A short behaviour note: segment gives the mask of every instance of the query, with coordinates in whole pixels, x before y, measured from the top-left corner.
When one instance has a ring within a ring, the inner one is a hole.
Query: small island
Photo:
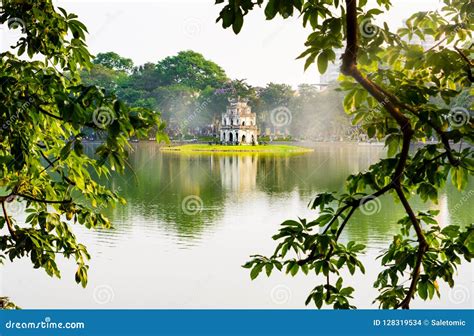
[[[228,154],[251,153],[278,154],[299,154],[311,152],[314,150],[312,149],[303,147],[288,145],[255,145],[247,146],[243,145],[239,146],[235,145],[221,145],[199,144],[186,144],[188,145],[168,146],[161,147],[160,150],[164,152],[187,153],[193,153],[193,152],[206,154],[207,153],[223,153]]]
[[[170,152],[189,153],[193,152],[206,153],[238,153],[254,153],[277,154],[298,154],[312,152],[313,149],[283,144],[276,145],[258,142],[258,131],[256,114],[252,112],[250,106],[248,106],[248,100],[239,98],[229,98],[229,105],[226,110],[222,115],[221,122],[217,125],[218,133],[216,136],[216,141],[205,144],[190,144],[161,147],[160,151]]]

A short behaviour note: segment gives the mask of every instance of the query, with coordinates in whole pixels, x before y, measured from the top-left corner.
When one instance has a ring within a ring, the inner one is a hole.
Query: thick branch
[[[402,175],[405,169],[408,157],[411,140],[414,133],[409,119],[399,110],[406,107],[397,100],[394,96],[388,93],[379,86],[363,75],[357,67],[358,33],[357,8],[357,0],[346,0],[346,29],[347,41],[346,50],[343,56],[343,63],[341,67],[341,72],[347,76],[351,76],[375,98],[387,111],[395,120],[401,129],[403,136],[403,144],[398,163],[393,179],[393,185],[408,215],[417,234],[419,246],[417,262],[413,270],[411,286],[407,295],[400,305],[403,308],[408,309],[411,298],[414,294],[419,276],[422,259],[427,248],[427,244],[419,222],[409,204],[402,190],[400,183]],[[440,133],[443,142],[444,133]],[[447,151],[451,150],[447,141],[448,146]],[[442,143],[446,146],[446,142]]]
[[[472,68],[474,66],[472,61],[464,54],[462,50],[461,50],[455,46],[454,48],[458,53],[466,62],[467,63],[466,68],[467,75],[471,83],[474,82],[474,78],[471,67]]]
[[[408,118],[401,113],[400,108],[406,109],[416,116],[421,120],[419,113],[412,107],[400,102],[398,98],[364,76],[357,67],[358,36],[357,7],[357,0],[346,0],[347,16],[346,14],[347,32],[347,44],[345,52],[342,58],[343,62],[341,67],[341,71],[344,75],[351,76],[371,94],[389,113],[397,122],[405,136],[412,138],[413,132]],[[438,134],[448,154],[448,158],[451,164],[455,166],[459,165],[459,161],[453,156],[446,133],[429,120],[423,120],[431,126]]]
[[[5,202],[3,200],[1,203],[2,205],[3,213],[7,226],[9,232],[13,239],[16,239],[16,232],[11,222],[6,210]]]
[[[403,205],[410,219],[413,224],[417,237],[419,246],[418,247],[417,258],[413,270],[411,277],[411,281],[409,289],[407,294],[403,301],[396,308],[409,309],[409,305],[416,291],[416,286],[419,279],[421,268],[423,258],[428,248],[428,245],[425,238],[420,224],[409,204],[401,188],[402,187],[397,187],[396,190],[397,194]]]
[[[454,47],[454,48],[458,53],[466,62],[470,67],[474,66],[473,62],[466,56],[462,50],[455,46]]]
[[[336,241],[338,240],[341,234],[350,218],[353,214],[357,208],[356,206],[353,206],[344,220],[338,230],[336,234]]]

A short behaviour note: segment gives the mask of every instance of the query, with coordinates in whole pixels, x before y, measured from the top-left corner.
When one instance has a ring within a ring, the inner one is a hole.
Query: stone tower
[[[258,129],[256,123],[256,114],[251,112],[251,107],[247,104],[249,100],[238,97],[229,99],[229,104],[225,113],[222,114],[222,118],[220,126],[220,140],[222,143],[233,144],[253,144],[257,145],[258,143],[257,139]]]

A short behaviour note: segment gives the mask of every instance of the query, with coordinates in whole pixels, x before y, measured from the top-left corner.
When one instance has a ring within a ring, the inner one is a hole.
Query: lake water
[[[185,155],[161,153],[158,146],[152,143],[134,144],[135,152],[130,156],[134,174],[128,173],[126,177],[114,177],[110,185],[128,199],[128,204],[108,212],[115,226],[114,230],[88,231],[79,226],[74,227],[79,239],[87,245],[93,257],[90,263],[89,284],[86,290],[74,283],[75,263],[61,260],[62,279],[52,279],[41,270],[34,270],[28,260],[5,265],[1,270],[1,291],[21,307],[28,308],[304,308],[304,302],[309,291],[323,280],[312,274],[308,276],[299,274],[295,277],[276,273],[269,278],[262,276],[251,282],[248,270],[241,267],[252,254],[271,254],[276,244],[271,238],[285,219],[300,217],[315,218],[317,213],[308,209],[307,204],[318,192],[342,190],[346,175],[365,169],[383,155],[383,147],[376,145],[339,144],[316,144],[314,153],[283,157],[250,155],[228,156]],[[373,213],[357,213],[342,235],[343,240],[356,240],[369,246],[363,258],[368,273],[346,278],[345,283],[356,288],[354,304],[360,308],[369,308],[377,292],[371,287],[380,269],[377,255],[389,245],[392,236],[398,232],[397,220],[404,215],[402,208],[390,196],[382,198]],[[473,222],[474,191],[472,182],[466,192],[460,194],[450,184],[441,194],[438,206],[410,200],[417,209],[439,208],[438,219],[442,225]],[[457,285],[453,290],[441,284],[442,297],[431,302],[415,301],[412,307],[439,308],[473,308],[473,265],[464,264],[458,270]]]

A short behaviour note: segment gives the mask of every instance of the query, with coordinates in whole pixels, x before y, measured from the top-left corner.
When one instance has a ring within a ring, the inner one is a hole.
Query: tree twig
[[[20,193],[15,193],[15,195],[22,197],[31,201],[36,202],[48,204],[67,204],[72,202],[72,199],[64,200],[53,200],[39,199],[32,196]]]

